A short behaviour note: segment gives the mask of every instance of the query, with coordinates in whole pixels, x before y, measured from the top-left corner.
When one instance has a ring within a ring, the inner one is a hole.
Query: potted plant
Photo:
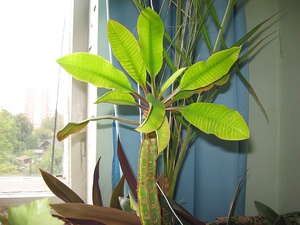
[[[108,102],[112,104],[136,107],[143,110],[142,123],[121,118],[110,115],[96,118],[92,118],[79,122],[71,122],[57,134],[59,142],[70,135],[79,132],[87,126],[89,122],[106,119],[111,119],[136,125],[136,131],[141,133],[143,138],[140,147],[136,198],[130,198],[130,203],[136,214],[128,215],[121,211],[114,211],[116,216],[113,224],[128,224],[127,219],[131,220],[130,224],[163,224],[173,224],[177,213],[173,213],[176,203],[170,206],[175,192],[178,175],[190,142],[198,130],[225,140],[244,140],[249,138],[249,130],[242,116],[236,111],[223,105],[216,104],[211,102],[219,87],[226,84],[230,77],[231,70],[235,70],[243,78],[238,66],[254,49],[247,51],[244,55],[240,55],[241,47],[267,20],[261,23],[229,48],[223,40],[222,36],[229,14],[236,2],[229,0],[222,24],[215,15],[214,8],[210,1],[205,1],[206,12],[203,16],[198,25],[205,38],[206,43],[211,45],[211,56],[205,61],[200,61],[193,63],[190,57],[194,54],[194,40],[189,40],[188,49],[181,48],[185,39],[176,42],[165,31],[164,23],[156,12],[139,1],[134,0],[141,12],[137,22],[138,41],[130,31],[121,24],[110,19],[107,26],[108,32],[108,38],[114,54],[126,72],[126,74],[116,68],[102,57],[87,53],[74,53],[63,57],[57,61],[60,65],[76,79],[111,90],[98,99],[96,103]],[[207,35],[207,28],[204,23],[209,12],[220,29],[217,39],[213,48]],[[81,208],[83,202],[75,197],[75,201],[80,204],[69,204],[62,206],[53,206],[56,210],[65,206],[64,210],[58,210],[62,215],[71,208],[75,210]],[[107,223],[108,210],[115,210],[103,207],[95,209],[95,207],[84,205],[91,212],[103,210],[104,221],[97,217],[99,223]],[[163,63],[172,71],[172,75],[164,81],[159,80],[163,71]],[[163,154],[163,171],[157,171],[156,161],[159,154]],[[128,76],[141,88],[142,94],[135,90],[129,81]],[[174,50],[175,54],[171,56],[164,44],[165,40]],[[169,207],[161,208],[163,200]],[[252,90],[250,84],[244,79],[247,86]],[[182,14],[183,10],[179,7],[178,12]],[[183,15],[190,17],[184,10]],[[180,212],[185,212],[181,208]],[[123,217],[122,221],[118,220]],[[222,45],[222,49],[218,48]]]

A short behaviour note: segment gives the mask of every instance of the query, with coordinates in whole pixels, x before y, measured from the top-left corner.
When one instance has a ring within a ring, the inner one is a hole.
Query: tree
[[[14,150],[14,147],[17,143],[17,131],[15,122],[14,117],[11,113],[4,109],[3,108],[0,112],[0,150],[1,148],[0,154],[4,154],[2,153],[8,154],[8,153],[12,154]]]
[[[53,137],[54,127],[55,120],[55,116],[51,116],[53,117],[47,117],[42,120],[40,127],[35,130],[35,133],[39,139],[40,142],[42,142],[48,139]],[[63,126],[63,116],[60,114],[58,114],[57,117],[57,130],[62,128]]]
[[[0,155],[0,163],[1,165],[0,170],[0,174],[10,174],[14,172],[17,168],[15,160],[15,156],[13,154],[14,152],[14,148],[18,141],[17,140],[17,131],[15,122],[14,117],[11,113],[6,110],[2,109],[0,112],[0,150],[1,148]]]
[[[37,142],[34,140],[33,135],[33,125],[29,120],[24,114],[19,114],[15,116],[15,122],[17,130],[18,144],[15,149],[15,153],[19,153],[24,150],[29,149],[33,149],[37,147]]]

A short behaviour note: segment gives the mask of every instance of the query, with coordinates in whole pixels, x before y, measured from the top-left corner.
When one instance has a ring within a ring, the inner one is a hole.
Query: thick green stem
[[[158,151],[156,132],[145,134],[144,138],[141,145],[139,160],[138,175],[138,190],[137,188],[138,196],[140,218],[143,225],[161,225],[161,211],[160,204],[158,198],[158,192],[156,184],[156,167],[157,149]]]

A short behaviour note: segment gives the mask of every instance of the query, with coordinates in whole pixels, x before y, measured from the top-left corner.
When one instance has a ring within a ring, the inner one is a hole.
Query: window
[[[86,149],[86,133],[71,138],[60,144],[53,140],[54,120],[58,121],[57,130],[71,120],[79,120],[87,118],[86,103],[89,88],[86,84],[73,80],[61,70],[54,60],[70,52],[87,51],[89,43],[88,37],[89,27],[89,1],[73,0],[64,1],[56,0],[45,2],[37,0],[24,1],[20,0],[0,2],[0,22],[2,29],[2,34],[0,38],[1,55],[0,110],[0,206],[17,205],[31,201],[35,198],[52,195],[37,172],[39,167],[67,179],[64,181],[75,190],[83,199],[87,199],[86,186],[86,162],[87,158]],[[76,175],[76,180],[71,178]],[[53,150],[55,154],[52,160]],[[54,143],[55,148],[51,148]]]

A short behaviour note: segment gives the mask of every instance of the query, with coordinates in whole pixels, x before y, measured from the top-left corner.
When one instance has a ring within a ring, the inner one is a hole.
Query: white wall
[[[299,17],[300,1],[296,0],[247,0],[246,5],[247,28],[249,30],[265,19],[287,6],[284,11],[274,18],[257,37],[257,41],[274,31],[276,32],[261,46],[259,51],[250,60],[249,70],[250,82],[253,86],[268,115],[269,121],[267,121],[253,97],[250,97],[250,105],[249,124],[251,132],[251,138],[249,143],[248,166],[249,170],[248,175],[246,197],[246,215],[257,215],[254,203],[255,200],[261,201],[280,213],[296,210],[300,209],[300,194],[296,191],[300,189],[300,177],[298,174],[300,158],[299,143],[300,145],[297,116],[300,110],[297,105],[298,95],[300,92],[297,86],[300,81],[297,62],[300,58],[300,51],[296,43],[299,32]]]
[[[287,14],[283,16],[280,25],[280,40],[281,46],[280,69],[280,88],[281,92],[280,97],[280,143],[279,166],[279,185],[278,208],[281,212],[300,210],[300,130],[299,132],[300,124],[299,119],[300,111],[299,100],[300,92],[300,72],[299,68],[300,62],[300,48],[299,44],[300,30],[299,22],[300,22],[300,0],[280,0],[280,7],[282,8],[287,7]]]

